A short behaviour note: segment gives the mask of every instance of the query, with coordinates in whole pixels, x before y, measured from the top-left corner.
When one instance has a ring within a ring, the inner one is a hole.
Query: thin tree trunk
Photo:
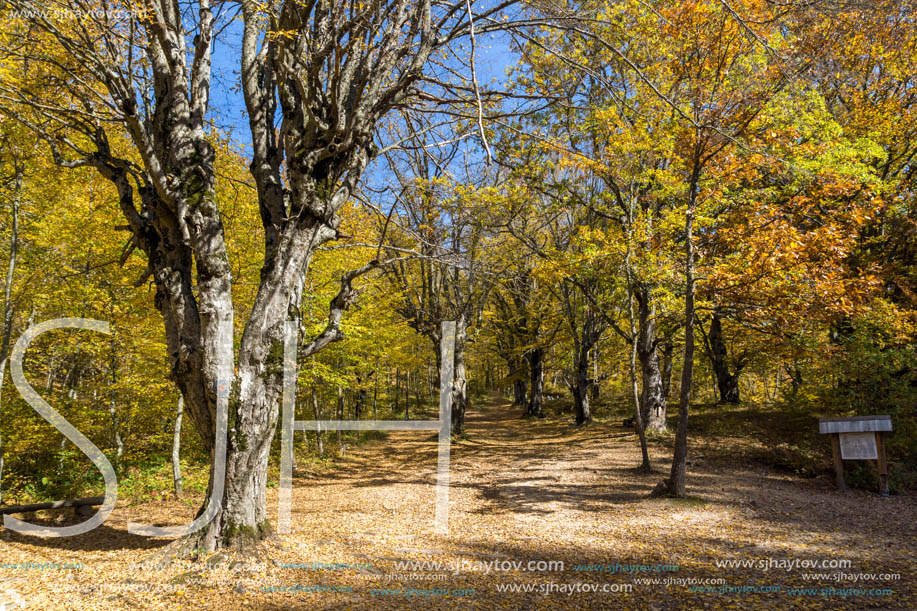
[[[376,369],[374,375],[374,385],[372,403],[373,416],[373,420],[377,420],[377,400],[379,381],[379,363],[377,358]]]
[[[598,342],[597,341],[593,349],[593,357],[592,357],[593,373],[592,378],[593,382],[590,391],[591,400],[595,401],[598,399],[600,392],[600,386],[599,382],[600,376],[599,365],[600,355]]]
[[[411,381],[410,371],[407,371],[405,378],[405,394],[404,398],[405,410],[404,409],[405,414],[404,417],[405,421],[409,420],[410,393],[410,389]]]
[[[544,389],[544,350],[541,346],[531,349],[527,356],[530,372],[530,391],[526,414],[527,417],[534,417],[539,418],[543,417]]]
[[[798,365],[798,363],[794,361],[791,369],[789,365],[784,364],[784,368],[789,377],[791,386],[789,393],[790,399],[795,398],[803,383],[803,379],[802,372]]]
[[[466,322],[464,313],[457,318],[455,330],[454,359],[454,377],[452,397],[453,401],[452,412],[452,430],[454,435],[463,435],[465,430],[465,417],[469,402],[467,391],[466,368],[465,360]]]
[[[404,413],[404,419],[405,421],[409,420],[409,416],[410,398],[409,394],[410,392],[410,374],[409,371],[406,375],[405,393],[405,397],[404,406],[405,404]]]
[[[406,371],[404,376],[403,395],[403,400],[405,404],[406,413],[409,408],[410,396],[410,387],[411,381],[410,370]]]
[[[705,336],[707,351],[712,366],[719,403],[740,404],[739,375],[738,369],[734,374],[729,371],[728,352],[723,337],[721,315],[715,307],[711,319],[709,335]]]
[[[110,342],[110,377],[111,387],[109,393],[109,414],[111,419],[113,440],[116,448],[116,454],[115,467],[120,469],[124,446],[120,428],[120,421],[118,417],[116,405],[117,367],[118,362],[117,355],[117,347],[114,333],[112,332]],[[113,296],[112,294],[112,311],[114,305]]]
[[[343,420],[344,402],[342,387],[338,384],[337,389],[336,418],[339,421]],[[342,432],[339,427],[336,432],[337,438],[337,443],[340,450],[343,447],[342,440]]]
[[[780,378],[780,373],[781,363],[778,362],[775,368],[774,387],[774,399],[775,401],[779,398]]]
[[[122,459],[124,450],[124,445],[120,428],[120,420],[117,415],[115,391],[114,385],[117,383],[117,375],[114,369],[111,376],[112,389],[110,390],[109,409],[109,414],[111,419],[113,440],[116,448],[115,463],[115,467],[120,469]]]
[[[525,362],[521,357],[511,363],[510,372],[513,384],[513,406],[520,407],[526,410],[526,396],[527,386],[525,378]],[[488,368],[487,375],[490,376],[490,368]],[[491,389],[489,383],[487,388]]]
[[[640,395],[637,377],[637,357],[638,353],[637,328],[634,309],[634,298],[632,284],[629,280],[627,284],[629,321],[630,325],[631,348],[629,362],[630,366],[631,388],[636,422],[642,458],[641,469],[648,472],[652,469],[648,452],[646,436],[646,422],[643,415],[643,406]],[[628,241],[628,261],[626,266],[630,275],[630,244]]]
[[[631,344],[630,357],[629,361],[630,366],[631,388],[634,405],[634,410],[641,452],[641,469],[648,472],[652,469],[648,452],[646,436],[646,421],[643,414],[645,402],[641,402],[637,379],[637,358],[640,345],[645,344],[649,329],[646,329],[646,323],[638,338],[637,323],[634,308],[634,282],[632,264],[632,234],[634,218],[633,200],[628,210],[627,245],[625,268],[628,277],[626,281]],[[646,380],[644,380],[644,398],[646,395]],[[647,291],[646,304],[649,300],[649,296]],[[641,315],[641,324],[644,319]],[[649,316],[647,322],[651,322]]]
[[[293,441],[290,455],[291,461],[291,473],[294,473],[298,471],[297,458],[295,448],[295,431],[293,434]],[[308,452],[309,446],[307,433],[303,433],[306,441],[306,452]],[[293,408],[293,414],[294,412],[293,420],[296,421],[296,401],[294,401]],[[282,425],[282,421],[279,417],[277,429],[281,429]],[[296,379],[298,379],[298,368],[296,374]],[[282,437],[282,429],[279,433]],[[276,431],[275,435],[279,434]]]
[[[686,470],[688,422],[694,359],[695,281],[695,254],[693,240],[693,228],[697,199],[699,175],[699,162],[695,159],[695,166],[690,186],[688,206],[686,212],[685,231],[686,251],[685,274],[686,285],[685,302],[685,342],[679,402],[679,414],[672,465],[669,479],[657,486],[656,493],[661,492],[674,497],[682,498],[686,496]]]
[[[591,349],[598,339],[598,333],[596,328],[597,320],[591,309],[586,307],[579,340],[575,343],[574,360],[574,373],[575,379],[572,389],[574,401],[575,422],[579,425],[589,424],[592,420],[590,405],[590,387],[593,382],[590,378],[590,359]]]
[[[670,341],[663,344],[662,355],[662,373],[663,395],[667,401],[670,394],[672,372],[673,366],[673,358],[674,346]]]
[[[316,388],[313,385],[312,392],[312,396],[313,408],[315,420],[320,421],[322,420],[322,411],[319,404]],[[323,457],[324,453],[323,438],[320,425],[318,425],[316,431],[317,448],[319,457]]]
[[[0,344],[0,422],[4,422],[2,415],[2,393],[9,353],[9,348],[11,339],[13,316],[13,306],[11,298],[11,293],[17,259],[19,235],[19,210],[20,206],[23,175],[23,167],[17,163],[15,169],[15,174],[13,186],[14,193],[11,205],[11,228],[10,251],[4,289],[3,335]],[[5,465],[2,431],[0,429],[0,502],[2,502],[2,478]]]
[[[657,352],[657,340],[655,322],[655,306],[651,303],[652,297],[648,289],[643,286],[632,292],[637,302],[639,325],[636,336],[637,352],[641,367],[643,385],[641,397],[641,416],[647,430],[660,433],[666,432],[666,400]]]
[[[180,456],[181,429],[184,407],[184,400],[182,396],[179,396],[176,409],[176,413],[173,432],[173,439],[171,456],[173,476],[174,493],[176,497],[181,497],[183,489],[183,482],[181,473]]]
[[[400,386],[400,372],[396,367],[394,377],[394,402],[392,410],[392,415],[396,414],[399,410]]]
[[[361,385],[357,392],[357,395],[355,407],[355,419],[360,421],[363,417],[363,413],[366,405],[367,389],[361,384]]]
[[[60,366],[58,360],[57,355],[53,354],[49,357],[48,372],[46,379],[45,393],[52,396],[54,392],[54,388],[57,372]]]
[[[58,476],[62,476],[64,472],[64,453],[66,449],[67,443],[67,439],[65,436],[60,443],[60,449],[58,465]]]

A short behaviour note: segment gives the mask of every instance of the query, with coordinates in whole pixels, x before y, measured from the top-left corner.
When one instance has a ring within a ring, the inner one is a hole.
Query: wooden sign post
[[[883,436],[892,431],[891,417],[886,414],[876,416],[863,416],[840,418],[820,418],[818,431],[822,434],[831,434],[833,459],[835,468],[837,485],[840,490],[846,490],[843,467],[843,460],[876,460],[880,493],[884,496],[888,495],[888,480],[887,463]]]

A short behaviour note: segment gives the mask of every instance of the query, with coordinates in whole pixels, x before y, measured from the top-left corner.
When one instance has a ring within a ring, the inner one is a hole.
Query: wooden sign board
[[[888,471],[885,450],[884,436],[893,431],[890,415],[873,415],[837,418],[820,418],[819,423],[819,433],[831,435],[832,451],[837,486],[841,491],[845,489],[843,460],[875,460],[879,478],[879,490],[884,496],[888,496]]]
[[[874,460],[878,458],[878,454],[875,434],[871,432],[864,433],[841,433],[839,436],[841,456],[842,460]]]
[[[892,426],[891,417],[888,415],[877,415],[875,416],[863,416],[840,418],[821,418],[819,421],[819,432],[823,434],[833,434],[867,432],[892,432]]]

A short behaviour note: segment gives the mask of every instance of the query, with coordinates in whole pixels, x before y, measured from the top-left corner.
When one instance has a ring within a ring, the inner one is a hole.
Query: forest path
[[[187,508],[177,502],[118,508],[104,527],[78,538],[39,541],[3,531],[4,561],[33,560],[86,563],[82,571],[0,572],[0,593],[9,585],[36,608],[96,609],[196,607],[206,609],[390,609],[402,608],[552,609],[917,609],[914,587],[917,563],[917,507],[913,494],[886,498],[856,490],[840,496],[826,479],[806,480],[723,463],[703,439],[692,440],[688,500],[646,499],[646,495],[668,469],[669,452],[660,444],[650,445],[656,473],[638,475],[639,450],[634,433],[606,422],[580,428],[562,419],[525,420],[505,401],[494,399],[474,406],[468,415],[467,439],[451,444],[449,535],[433,534],[437,450],[436,435],[429,432],[391,432],[387,438],[350,449],[337,469],[316,474],[302,469],[293,480],[292,533],[278,536],[278,546],[268,548],[274,565],[263,571],[155,572],[126,569],[162,543],[125,534],[125,521],[157,517],[174,524],[187,519]],[[851,561],[844,574],[899,573],[899,580],[836,581],[833,577],[804,580],[805,568],[786,569],[787,561]],[[891,588],[895,595],[819,594],[819,589]],[[56,593],[64,583],[96,585],[97,591],[63,597]],[[645,572],[577,569],[577,565],[645,565]],[[693,592],[687,584],[724,588],[756,587],[759,592]],[[276,524],[276,487],[269,489],[269,517]],[[716,561],[746,561],[756,566],[721,568]],[[119,586],[172,591],[111,592]],[[442,563],[408,568],[395,564],[407,561]],[[793,595],[788,588],[815,588],[811,594]],[[563,562],[563,567],[538,566],[538,561]]]

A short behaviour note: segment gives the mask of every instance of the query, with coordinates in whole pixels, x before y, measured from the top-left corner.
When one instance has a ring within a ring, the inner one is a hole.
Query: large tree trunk
[[[530,372],[530,394],[525,415],[528,417],[535,417],[539,418],[543,417],[543,412],[544,370],[544,349],[540,347],[536,347],[531,350],[527,356]]]
[[[573,390],[575,422],[579,425],[588,424],[592,420],[590,408],[590,404],[588,375],[588,371],[577,365],[576,377]]]
[[[651,302],[652,297],[644,286],[634,291],[638,307],[638,314],[639,326],[637,338],[637,354],[640,362],[642,375],[642,389],[640,406],[642,419],[646,430],[661,433],[666,432],[666,398],[663,388],[663,381],[656,349],[657,342],[655,322],[655,307]]]
[[[711,320],[709,335],[709,354],[716,379],[719,398],[720,403],[736,404],[740,403],[739,379],[739,370],[734,374],[729,371],[728,354],[723,337],[721,316],[715,308]]]
[[[210,384],[204,397],[215,402],[217,388],[221,389],[228,404],[227,449],[222,504],[215,517],[202,532],[200,546],[211,551],[228,546],[246,548],[272,532],[267,517],[266,492],[268,459],[278,417],[282,390],[284,330],[286,320],[299,308],[304,277],[314,247],[333,237],[333,231],[303,211],[300,220],[305,226],[294,226],[278,238],[277,252],[267,254],[261,273],[262,280],[241,339],[236,373],[233,377],[232,341],[233,333],[228,267],[222,279],[215,274],[198,279],[201,308],[204,371],[209,373]],[[300,356],[309,356],[331,342],[341,337],[339,326],[341,314],[352,297],[350,278],[342,278],[342,289],[332,302],[332,312],[327,330],[300,350]],[[201,418],[194,418],[199,401],[194,394],[203,390],[187,381],[182,385],[186,406],[192,406],[191,414],[196,423]],[[213,489],[213,479],[219,470],[214,459],[209,490]],[[216,459],[219,453],[210,445],[211,457]],[[206,439],[215,439],[212,432]]]
[[[239,378],[234,381],[233,326],[234,311],[231,293],[231,275],[223,239],[223,231],[218,211],[210,199],[214,193],[211,187],[199,205],[200,240],[195,257],[197,273],[197,296],[193,290],[190,248],[169,249],[168,244],[157,245],[162,261],[153,264],[157,288],[156,300],[165,321],[167,344],[172,362],[172,370],[196,429],[210,454],[211,464],[207,498],[198,515],[204,512],[221,467],[221,445],[227,444],[222,504],[212,521],[187,543],[212,550],[233,542],[240,527],[264,522],[264,517],[255,515],[254,505],[264,500],[250,488],[256,481],[252,474],[261,470],[258,461],[237,453],[264,452],[263,444],[258,443],[259,427],[255,413],[239,406],[256,406],[253,397],[264,396],[251,364],[239,363]],[[228,440],[220,418],[221,405],[227,418]]]
[[[590,377],[590,356],[593,348],[601,336],[598,318],[588,305],[585,309],[579,336],[574,343],[574,381],[571,387],[574,401],[575,423],[581,425],[590,423],[592,419],[590,408],[590,389],[595,380]]]
[[[526,405],[527,384],[525,380],[514,377],[513,384],[513,405],[523,407]],[[514,376],[519,372],[514,369]]]
[[[299,308],[302,285],[311,251],[303,247],[289,248],[281,260],[287,264],[262,270],[262,282],[240,343],[239,360],[236,384],[229,396],[229,432],[225,487],[222,508],[208,528],[204,540],[206,550],[230,545],[244,547],[272,533],[267,517],[266,491],[268,460],[278,418],[283,379],[284,326],[290,312]],[[315,340],[303,350],[307,352],[317,350]],[[281,240],[281,251],[293,244]],[[313,245],[328,240],[315,239]]]
[[[163,175],[165,169],[151,162],[151,171],[158,188],[132,183],[124,165],[106,162],[95,166],[117,188],[120,205],[137,245],[148,257],[148,271],[156,285],[155,304],[162,316],[172,378],[184,399],[186,409],[211,459],[208,494],[198,516],[208,509],[217,476],[223,480],[222,504],[207,525],[180,543],[179,549],[205,548],[211,551],[234,541],[239,532],[256,535],[264,522],[264,494],[257,492],[266,472],[265,439],[269,447],[277,409],[271,405],[276,393],[267,393],[266,384],[280,388],[279,379],[268,381],[272,374],[264,371],[269,350],[243,335],[237,378],[234,374],[234,315],[231,274],[220,213],[215,200],[212,148],[201,133],[176,128],[170,112],[188,112],[186,100],[162,83],[163,112],[155,116],[151,127],[155,150],[149,153],[169,163],[169,175]],[[282,327],[283,316],[256,299],[247,328],[272,329]],[[139,122],[128,124],[138,141],[148,137]],[[274,294],[284,295],[284,283],[276,282],[270,286]],[[282,347],[282,332],[274,332]],[[281,323],[269,328],[267,319]],[[271,429],[266,435],[263,430],[266,423]]]
[[[467,388],[465,356],[465,344],[467,336],[465,315],[461,314],[458,318],[455,329],[454,360],[454,377],[452,397],[453,401],[452,410],[452,433],[456,435],[464,435],[465,427],[465,416],[469,403]]]
[[[590,397],[589,390],[590,386],[589,367],[589,357],[590,351],[588,347],[581,341],[576,351],[574,369],[574,383],[572,388],[574,403],[575,422],[579,425],[588,424],[592,420],[590,408]]]

